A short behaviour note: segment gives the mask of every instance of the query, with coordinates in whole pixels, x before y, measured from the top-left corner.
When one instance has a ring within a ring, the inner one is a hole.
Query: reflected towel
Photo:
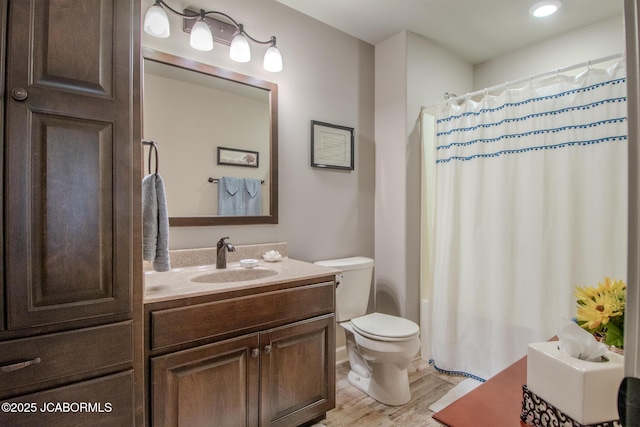
[[[169,229],[168,212],[165,192],[163,180],[159,174],[149,174],[143,178],[142,185],[143,223],[143,259],[147,261],[152,261],[154,270],[159,271],[166,271],[170,270],[170,260],[168,248],[169,236]]]
[[[240,191],[243,185],[242,179],[231,177],[220,177],[218,183],[218,214],[227,216],[234,215],[242,215],[244,214],[242,206],[242,191]]]
[[[262,202],[261,189],[262,185],[261,180],[250,178],[243,178],[244,188],[242,193],[243,197],[243,206],[245,215],[254,216],[262,215]]]

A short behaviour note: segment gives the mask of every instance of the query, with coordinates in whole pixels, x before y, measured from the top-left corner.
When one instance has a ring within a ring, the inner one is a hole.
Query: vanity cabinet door
[[[152,393],[152,417],[151,424],[155,427],[165,426],[170,427],[237,427],[241,426],[254,427],[258,425],[259,363],[259,334],[245,336],[153,358],[151,359]]]
[[[294,426],[318,418],[335,406],[335,316],[331,314],[262,332],[260,335],[261,357],[261,426]]]
[[[138,63],[132,56],[133,20],[133,0],[21,0],[12,2],[9,7],[6,70],[4,169],[4,268],[6,291],[7,329],[12,330],[131,312],[132,260],[140,259],[132,244],[136,225],[134,183],[135,150],[140,151],[140,141],[133,138],[133,69]]]

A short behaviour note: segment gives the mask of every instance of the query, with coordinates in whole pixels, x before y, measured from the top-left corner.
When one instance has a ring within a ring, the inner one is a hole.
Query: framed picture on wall
[[[311,167],[326,168],[349,170],[354,170],[354,128],[326,123],[312,120],[311,123]]]
[[[220,165],[241,166],[246,167],[252,167],[259,168],[259,152],[255,151],[243,150],[231,148],[217,147],[217,164]]]

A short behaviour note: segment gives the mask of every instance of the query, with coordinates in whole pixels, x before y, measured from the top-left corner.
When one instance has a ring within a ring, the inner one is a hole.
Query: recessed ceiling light
[[[537,3],[532,6],[529,11],[530,14],[535,17],[543,17],[548,16],[556,12],[561,6],[561,2],[558,0],[546,0]]]

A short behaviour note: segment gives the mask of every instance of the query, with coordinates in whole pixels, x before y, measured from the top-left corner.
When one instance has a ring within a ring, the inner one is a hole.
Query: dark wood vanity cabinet
[[[149,357],[148,362],[150,412],[153,426],[235,426],[294,426],[323,418],[325,413],[335,406],[335,330],[333,277],[325,278],[278,289],[261,289],[250,294],[222,295],[175,301],[147,305]],[[163,331],[163,326],[174,331]]]
[[[259,386],[259,355],[253,353],[259,346],[258,333],[236,339],[200,346],[151,359],[153,413],[152,417],[154,426],[258,426]]]
[[[2,272],[0,281],[0,399],[11,402],[16,412],[0,411],[0,425],[140,425],[142,406],[136,408],[135,394],[142,395],[142,388],[135,385],[135,353],[141,350],[142,271],[140,223],[140,182],[139,57],[140,2],[136,0],[0,0],[0,73],[3,91],[1,164]],[[89,411],[21,411],[25,403],[64,402],[94,404]]]
[[[335,406],[335,315],[326,315],[305,321],[266,331],[260,334],[260,340],[262,352],[260,366],[261,426],[295,426],[324,414]]]

